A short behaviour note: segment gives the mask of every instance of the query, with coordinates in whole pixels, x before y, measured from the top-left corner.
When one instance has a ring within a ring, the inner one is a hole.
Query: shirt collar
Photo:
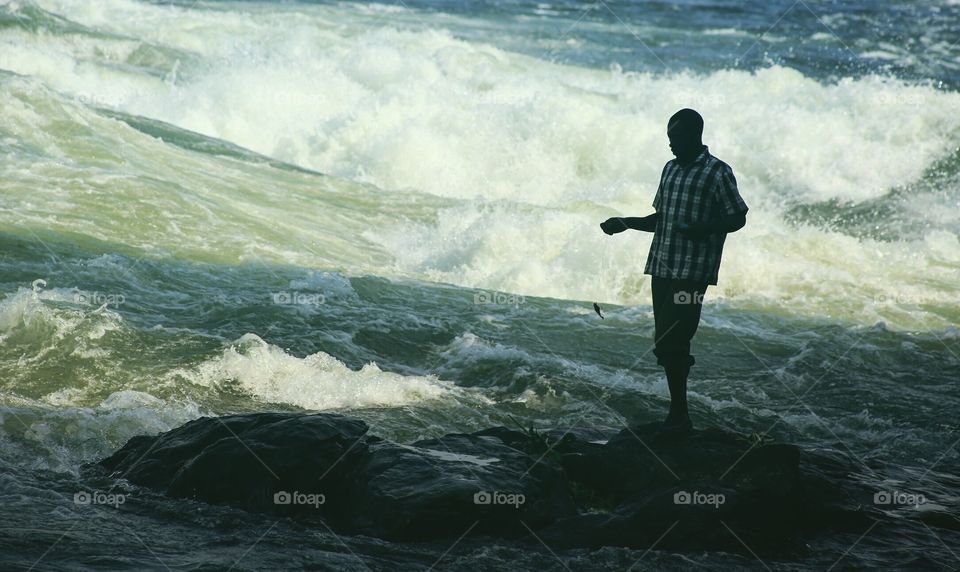
[[[686,168],[699,164],[704,162],[709,155],[709,151],[708,146],[704,145],[700,153],[689,163],[684,164],[679,162],[679,160],[675,159],[673,160],[680,166]]]
[[[702,162],[709,156],[709,151],[708,146],[704,145],[703,149],[691,163],[694,164]]]

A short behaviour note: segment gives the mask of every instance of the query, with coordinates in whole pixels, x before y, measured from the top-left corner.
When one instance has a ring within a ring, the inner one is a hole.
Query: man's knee
[[[655,323],[655,346],[654,353],[657,357],[657,363],[665,368],[678,367],[691,367],[696,361],[690,353],[690,343],[698,328],[701,312],[703,295],[706,290],[707,284],[684,280],[664,281],[657,285],[661,287],[654,305]]]
[[[657,364],[665,368],[686,367],[692,367],[695,363],[695,359],[693,355],[689,353],[689,348],[685,350],[674,348],[655,348],[654,353],[657,358]]]

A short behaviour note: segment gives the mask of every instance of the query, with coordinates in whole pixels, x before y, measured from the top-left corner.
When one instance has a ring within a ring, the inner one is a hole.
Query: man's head
[[[671,150],[677,158],[682,160],[698,153],[702,148],[702,135],[704,123],[700,114],[693,109],[685,108],[677,112],[669,119],[667,131]]]

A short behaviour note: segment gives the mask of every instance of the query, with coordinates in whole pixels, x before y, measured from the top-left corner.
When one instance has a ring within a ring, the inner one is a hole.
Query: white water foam
[[[0,299],[0,343],[12,347],[27,344],[33,351],[22,353],[17,360],[17,368],[24,368],[42,364],[47,355],[53,352],[65,352],[83,358],[95,358],[104,355],[98,341],[108,333],[122,328],[122,317],[109,307],[112,299],[101,293],[84,291],[77,288],[45,288],[47,284],[44,279],[36,279],[30,288],[22,287]]]
[[[201,416],[200,408],[193,402],[166,401],[143,392],[128,390],[114,392],[99,404],[92,407],[77,407],[70,390],[56,392],[39,401],[19,399],[19,405],[0,407],[0,448],[5,459],[15,459],[20,466],[78,474],[81,463],[95,461],[111,453],[136,435],[155,434],[169,430]]]
[[[206,361],[194,368],[177,370],[170,374],[200,385],[226,390],[234,388],[268,403],[281,403],[313,410],[374,407],[392,407],[443,398],[456,391],[454,386],[432,377],[408,376],[383,371],[371,362],[356,372],[326,352],[320,352],[301,358],[285,353],[280,347],[269,344],[254,334],[246,334],[220,355]]]
[[[942,209],[911,214],[930,222],[923,235],[892,244],[808,226],[786,226],[784,208],[830,200],[853,203],[883,198],[895,187],[917,180],[934,162],[956,149],[960,127],[960,94],[883,77],[819,81],[790,68],[653,75],[561,65],[458,39],[454,30],[409,31],[370,22],[373,15],[345,6],[304,6],[183,9],[113,0],[100,4],[52,0],[39,5],[93,28],[108,30],[124,38],[22,35],[0,57],[0,67],[35,76],[57,89],[105,106],[159,119],[238,144],[279,159],[391,191],[409,190],[454,201],[445,209],[415,201],[419,214],[381,222],[350,241],[375,244],[393,257],[392,265],[368,265],[360,258],[350,271],[399,274],[524,294],[636,304],[649,301],[649,283],[641,271],[650,237],[631,233],[612,238],[601,235],[596,224],[611,214],[648,214],[661,166],[669,157],[664,134],[664,121],[677,107],[694,106],[705,115],[710,150],[733,165],[751,212],[746,229],[730,238],[715,299],[748,300],[796,312],[915,327],[941,327],[950,321],[926,308],[948,306],[956,296],[956,219]],[[240,218],[232,224],[239,240],[260,244],[264,255],[292,258],[288,251],[302,244],[301,233],[268,234]],[[315,223],[293,215],[302,205],[277,198],[290,215],[288,223],[307,232]],[[141,43],[167,55],[144,63]],[[917,301],[891,304],[909,293]],[[356,219],[353,210],[332,220]]]

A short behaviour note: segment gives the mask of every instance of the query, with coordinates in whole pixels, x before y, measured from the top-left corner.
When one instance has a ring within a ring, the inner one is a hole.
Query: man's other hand
[[[627,230],[627,226],[620,217],[612,217],[601,223],[601,229],[608,235],[612,235]]]

